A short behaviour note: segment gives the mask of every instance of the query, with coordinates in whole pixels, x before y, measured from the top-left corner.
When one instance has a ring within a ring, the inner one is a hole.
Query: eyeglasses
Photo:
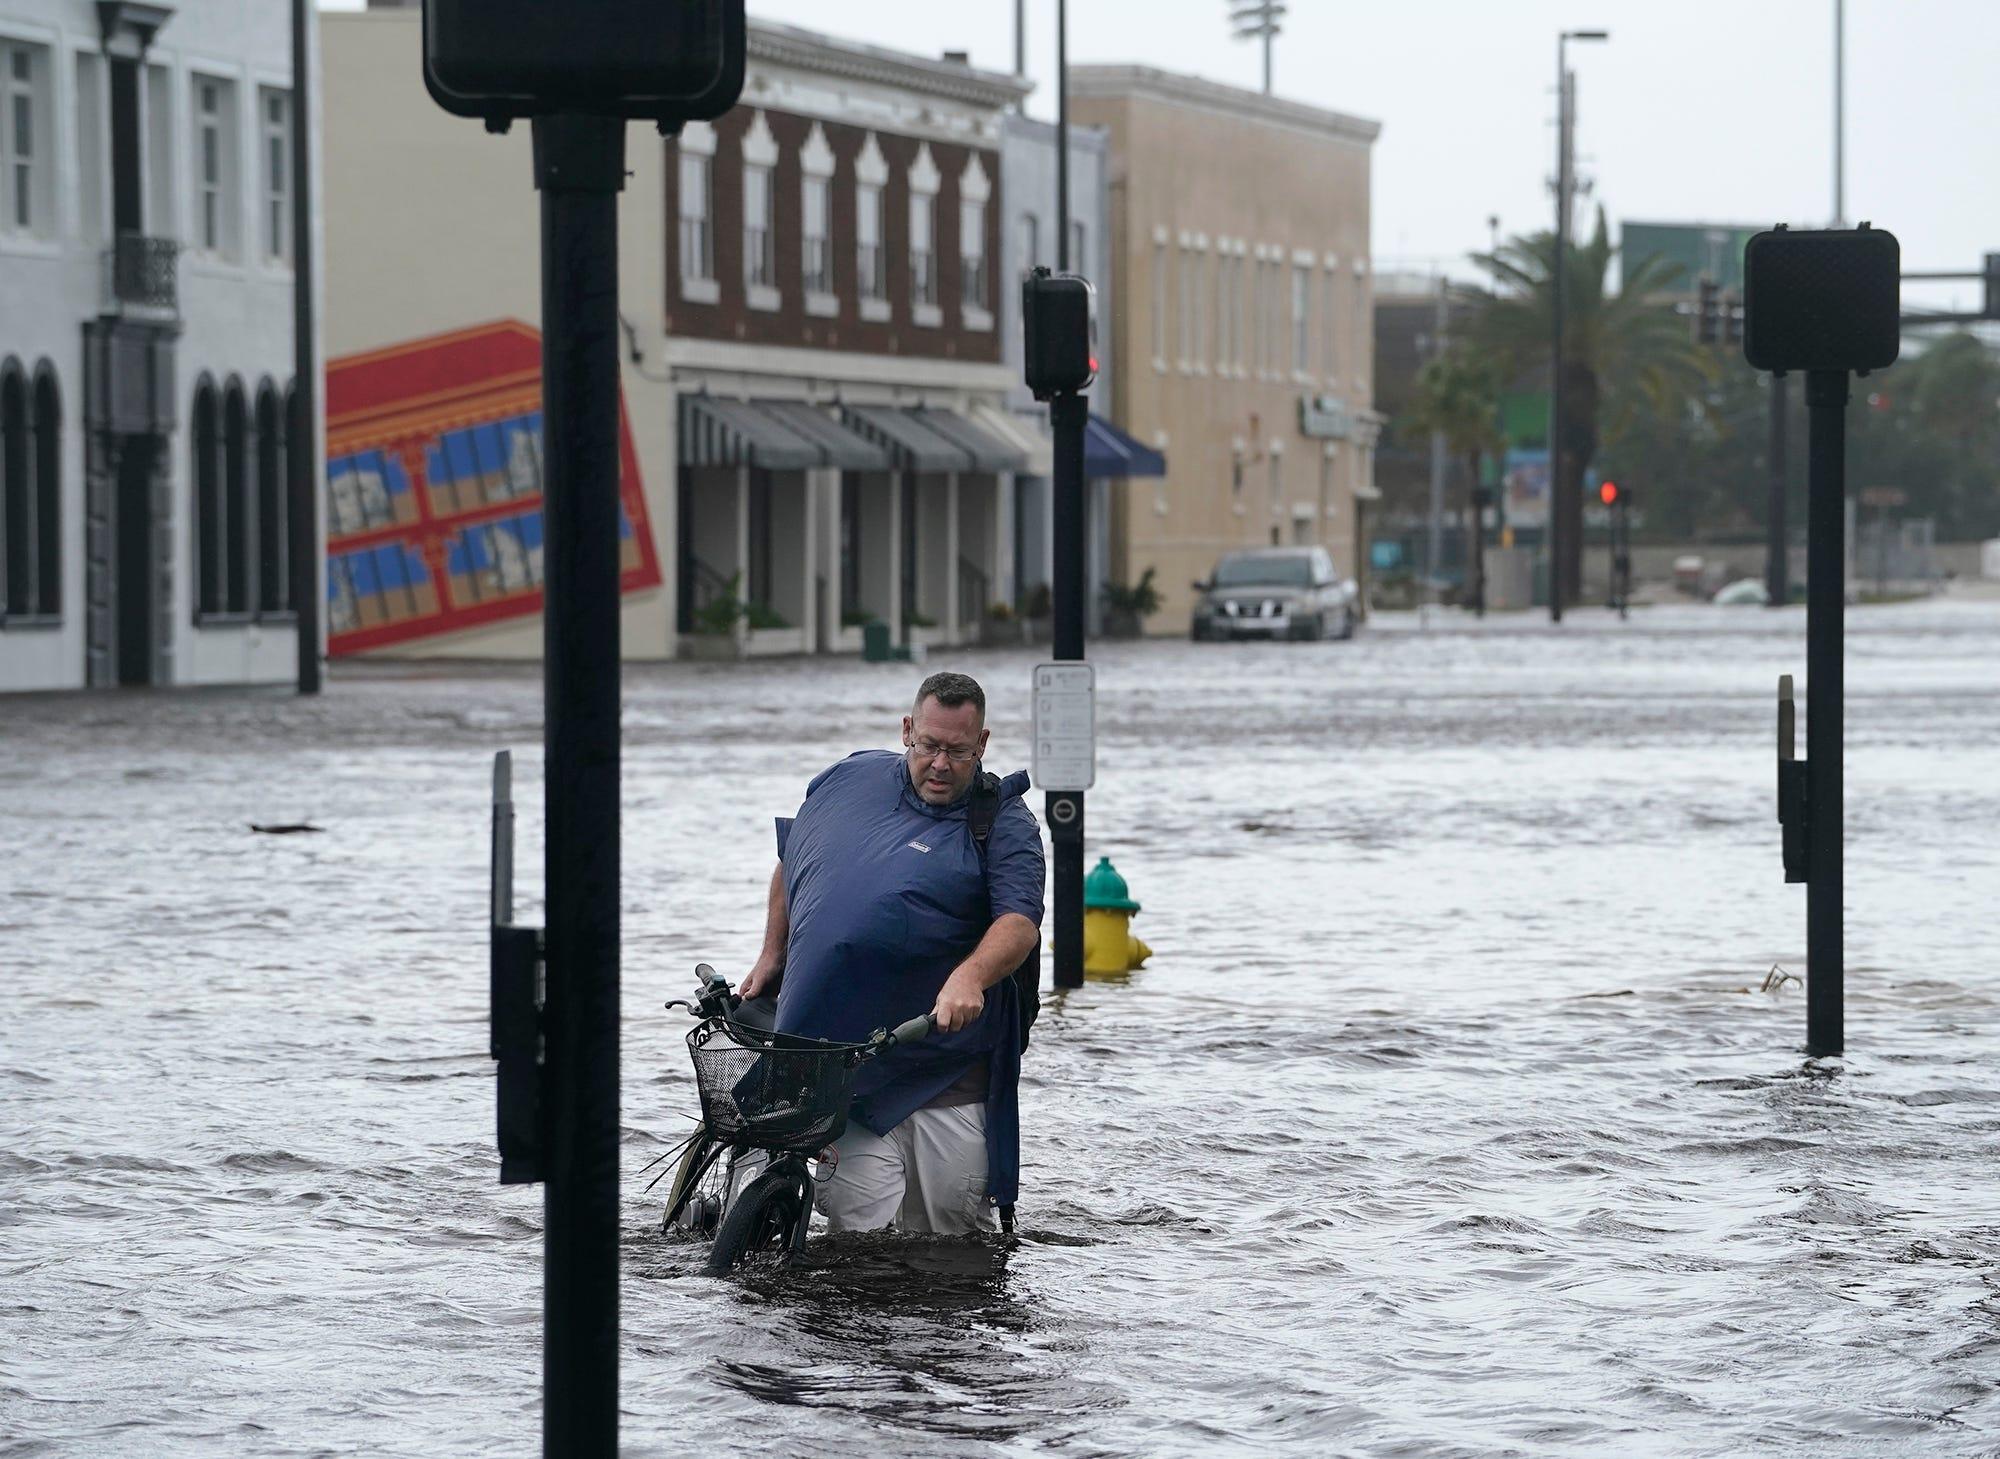
[[[944,745],[927,738],[920,738],[906,743],[906,749],[914,753],[920,761],[926,763],[934,761],[938,755],[943,754],[952,764],[961,765],[970,763],[978,758],[978,750],[973,747]]]

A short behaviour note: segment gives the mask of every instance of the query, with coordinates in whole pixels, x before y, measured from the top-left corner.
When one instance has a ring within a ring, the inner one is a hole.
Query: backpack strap
[[[977,775],[971,789],[967,807],[967,822],[983,871],[986,864],[988,838],[998,813],[1000,777],[982,769]]]

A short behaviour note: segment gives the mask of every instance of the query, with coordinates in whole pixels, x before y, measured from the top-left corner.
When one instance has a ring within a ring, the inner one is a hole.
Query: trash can
[[[871,621],[862,625],[863,643],[863,657],[865,662],[888,662],[891,657],[890,629],[888,624],[880,621]]]

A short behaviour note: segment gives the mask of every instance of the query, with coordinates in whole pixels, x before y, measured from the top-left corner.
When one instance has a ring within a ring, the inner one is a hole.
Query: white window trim
[[[714,163],[717,141],[713,128],[705,122],[690,122],[683,129],[678,143],[681,154],[698,158],[704,162],[709,194],[704,201],[704,213],[712,255],[715,228],[714,205]],[[706,305],[717,305],[720,300],[720,282],[713,272],[713,257],[708,261],[712,272],[706,275],[689,274],[684,253],[680,259],[680,295],[685,301]],[[680,226],[680,179],[676,177],[677,213],[675,223],[677,234]]]
[[[1312,370],[1312,323],[1314,256],[1311,250],[1295,250],[1287,278],[1288,303],[1293,304],[1288,341],[1291,347],[1291,375],[1294,384],[1311,385],[1316,378]],[[1305,295],[1302,302],[1290,297],[1301,275],[1305,278]]]
[[[1170,322],[1168,315],[1170,286],[1168,262],[1170,255],[1167,228],[1155,225],[1152,235],[1152,299],[1152,364],[1157,374],[1164,374],[1168,371],[1167,347],[1169,343]]]
[[[242,214],[247,170],[243,164],[243,112],[246,88],[243,78],[225,67],[196,61],[178,73],[180,95],[188,117],[186,162],[192,182],[188,197],[186,249],[195,265],[209,272],[240,273],[246,254]],[[222,175],[218,183],[220,243],[211,249],[201,235],[203,230],[202,114],[197,90],[204,81],[216,82],[222,89],[218,119]]]
[[[918,302],[914,290],[914,267],[912,273],[911,317],[916,327],[939,328],[943,323],[942,292],[940,286],[938,196],[941,190],[942,176],[926,142],[921,144],[908,170],[908,186],[911,217],[914,218],[918,198],[928,199],[930,223],[931,284],[938,302]],[[912,264],[916,255],[913,246],[909,251]]]
[[[776,195],[779,148],[762,109],[754,112],[741,147],[745,181],[743,196],[745,203],[742,228],[746,308],[761,312],[776,312],[782,305],[781,287],[777,281],[776,256],[777,199]],[[771,283],[752,283],[749,242],[748,179],[752,168],[764,169],[768,180],[765,189],[765,199],[768,211],[764,224],[771,255]]]
[[[858,315],[863,322],[882,323],[892,320],[893,306],[886,292],[886,233],[886,188],[889,168],[872,131],[865,139],[855,163],[857,211],[859,207],[860,188],[865,186],[875,189],[877,208],[875,248],[884,259],[885,293],[872,296],[864,291],[860,266],[861,230],[857,221],[854,240]]]
[[[0,33],[0,51],[7,58],[0,62],[0,136],[6,143],[0,164],[6,168],[0,186],[0,242],[9,252],[49,256],[60,252],[62,238],[70,226],[65,216],[76,209],[57,193],[64,148],[71,146],[74,119],[58,119],[59,106],[74,111],[75,69],[71,64],[68,78],[58,77],[59,62],[70,54],[57,45],[57,35]],[[12,53],[27,53],[30,74],[25,86],[31,117],[29,205],[30,221],[26,228],[16,227],[12,115],[14,97],[24,89],[12,76]]]
[[[257,187],[259,234],[256,261],[266,272],[290,276],[295,262],[293,177],[292,128],[295,124],[292,94],[289,86],[260,81],[255,86],[255,113],[259,146]],[[272,127],[266,115],[266,101],[274,95],[283,97],[285,107],[285,120],[283,128],[284,162],[286,185],[283,191],[282,251],[274,255],[267,246],[268,210],[272,201],[268,175],[268,149]]]

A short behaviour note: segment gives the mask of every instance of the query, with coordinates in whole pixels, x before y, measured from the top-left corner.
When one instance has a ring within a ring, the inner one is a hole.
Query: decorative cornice
[[[1032,83],[1013,76],[840,39],[798,27],[756,21],[748,30],[748,54],[751,61],[791,66],[805,71],[878,84],[997,110],[1014,106],[1032,91]]]
[[[1371,145],[1381,132],[1381,123],[1203,79],[1136,65],[1084,65],[1070,67],[1069,93],[1074,98],[1116,98],[1128,96],[1219,113],[1248,122],[1281,126],[1333,139]]]

